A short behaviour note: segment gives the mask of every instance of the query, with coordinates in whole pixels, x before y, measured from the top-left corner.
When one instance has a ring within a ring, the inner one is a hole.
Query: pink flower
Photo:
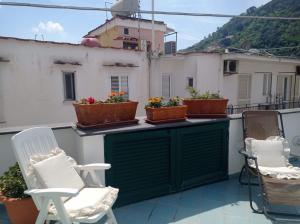
[[[88,96],[87,101],[89,104],[93,104],[97,101],[92,97],[89,97]]]

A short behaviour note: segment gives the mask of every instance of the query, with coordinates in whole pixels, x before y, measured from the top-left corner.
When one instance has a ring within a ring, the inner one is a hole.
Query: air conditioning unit
[[[300,65],[298,66],[296,66],[296,75],[300,75]]]
[[[238,73],[238,61],[236,60],[224,60],[224,68],[223,66],[224,75],[229,75]]]
[[[177,49],[176,46],[176,41],[168,41],[170,42],[165,42],[165,52],[166,56],[168,54],[176,54]]]

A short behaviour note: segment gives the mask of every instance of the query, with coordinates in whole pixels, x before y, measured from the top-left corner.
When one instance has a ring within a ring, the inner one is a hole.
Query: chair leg
[[[246,171],[246,169],[247,169],[245,165],[244,165],[241,170],[239,176],[239,180],[238,178],[240,185],[248,185],[248,182],[244,182],[243,179],[243,175]],[[259,186],[259,184],[257,183],[251,183],[252,186]]]
[[[108,221],[112,224],[117,224],[117,221],[112,210],[113,209],[109,209],[107,212]]]
[[[35,224],[44,224],[46,220],[48,212],[49,201],[50,203],[49,199],[47,199],[45,198],[42,202],[41,206],[41,210],[40,210],[37,218]]]
[[[251,209],[256,213],[262,214],[265,213],[261,210],[257,210],[259,209],[254,208],[253,204],[252,191],[252,186],[250,173],[248,169],[246,168],[244,168],[246,172],[247,178],[248,189],[249,199]]]
[[[72,223],[66,211],[62,201],[60,198],[54,198],[52,199],[56,209],[57,213],[57,215],[62,223],[63,224],[72,224]]]

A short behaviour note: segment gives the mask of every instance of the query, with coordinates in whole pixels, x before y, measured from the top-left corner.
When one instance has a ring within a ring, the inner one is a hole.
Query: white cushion
[[[284,167],[288,166],[288,162],[285,154],[284,143],[285,140],[282,138],[278,138],[263,140],[257,140],[252,138],[248,138],[245,140],[246,144],[246,150],[250,152],[253,156],[257,157],[257,161],[259,166],[268,167]]]
[[[48,188],[75,188],[79,190],[84,187],[84,183],[81,178],[72,165],[68,158],[63,152],[59,154],[38,162],[32,165],[37,175],[38,180],[43,187]]]
[[[274,177],[278,179],[300,179],[300,168],[298,167],[289,166],[287,167],[264,167],[260,166],[259,169],[259,170],[262,175],[267,175],[271,177]]]
[[[97,214],[101,212],[106,212],[114,203],[117,197],[118,193],[118,189],[110,187],[105,187],[103,188],[83,188],[79,193],[79,194],[74,197],[72,197],[64,203],[65,208],[68,214],[72,218],[85,218]],[[55,207],[51,205],[49,212],[56,215],[57,213]]]

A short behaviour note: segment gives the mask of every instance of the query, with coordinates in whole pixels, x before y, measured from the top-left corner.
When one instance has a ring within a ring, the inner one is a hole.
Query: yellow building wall
[[[120,46],[116,46],[116,42],[117,41],[113,40],[119,36],[119,31],[117,27],[114,27],[101,34],[101,35],[96,37],[98,40],[101,46],[106,47],[118,47]]]

